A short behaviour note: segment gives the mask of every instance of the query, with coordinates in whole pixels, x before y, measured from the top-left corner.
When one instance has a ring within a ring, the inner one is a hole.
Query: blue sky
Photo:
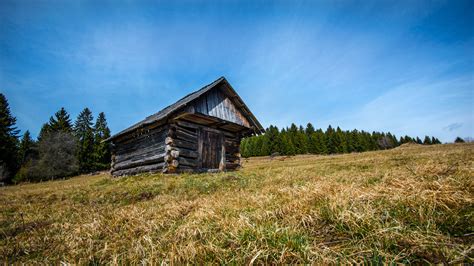
[[[35,137],[42,124],[63,105],[73,118],[85,107],[89,107],[96,117],[99,111],[105,111],[111,130],[115,133],[172,103],[186,94],[222,76],[227,78],[263,125],[289,126],[293,122],[300,124],[311,122],[317,127],[326,128],[329,124],[346,129],[390,131],[398,135],[435,135],[443,141],[451,141],[457,136],[474,136],[473,94],[474,88],[474,1],[214,1],[84,1],[0,0],[0,91],[6,94],[21,131],[30,130]]]

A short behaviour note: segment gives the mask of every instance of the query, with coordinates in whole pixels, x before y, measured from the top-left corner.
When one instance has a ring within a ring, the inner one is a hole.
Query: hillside
[[[474,144],[451,144],[430,146],[406,145],[392,150],[332,156],[263,157],[246,159],[242,171],[215,174],[145,175],[114,179],[107,174],[77,177],[65,180],[0,188],[0,261],[57,263],[61,261],[73,263],[108,262],[157,263],[164,260],[168,262],[272,262],[283,263],[309,262],[332,263],[344,261],[401,262],[474,262],[474,217]]]

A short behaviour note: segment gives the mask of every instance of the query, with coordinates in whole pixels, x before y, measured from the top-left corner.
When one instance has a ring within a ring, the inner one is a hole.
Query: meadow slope
[[[213,174],[192,174],[174,175],[148,174],[114,179],[107,174],[74,177],[70,179],[0,188],[0,261],[7,262],[51,263],[66,262],[83,264],[90,263],[146,263],[173,262],[260,263],[269,262],[282,263],[311,262],[320,263],[351,262],[467,262],[473,263],[474,247],[474,144],[451,144],[429,146],[409,145],[390,150],[347,155],[278,157],[272,160],[267,157],[245,159],[242,171]]]

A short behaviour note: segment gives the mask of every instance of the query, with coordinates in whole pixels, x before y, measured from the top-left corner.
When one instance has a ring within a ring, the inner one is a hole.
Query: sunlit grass
[[[7,262],[52,263],[62,262],[86,264],[93,263],[149,263],[172,262],[261,263],[270,262],[281,263],[394,262],[409,263],[426,261],[440,263],[473,262],[474,248],[473,233],[474,193],[473,158],[474,144],[461,145],[405,146],[394,150],[332,156],[306,156],[245,159],[242,171],[213,174],[190,174],[174,175],[148,174],[114,179],[107,174],[92,176],[81,176],[65,180],[0,188],[0,260]]]

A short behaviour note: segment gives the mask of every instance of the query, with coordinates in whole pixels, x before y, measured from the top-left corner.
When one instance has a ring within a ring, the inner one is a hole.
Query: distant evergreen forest
[[[398,139],[394,134],[381,132],[370,132],[355,130],[342,130],[338,127],[334,129],[330,124],[325,131],[321,129],[316,130],[312,124],[308,123],[306,127],[301,126],[297,127],[294,123],[289,127],[280,130],[275,126],[271,125],[263,135],[249,137],[242,140],[241,145],[241,153],[242,157],[260,156],[276,155],[317,154],[337,154],[380,150],[393,148],[405,143],[416,143],[426,145],[441,144],[440,140],[434,137],[425,136],[423,141],[418,137],[405,136]]]
[[[44,123],[36,141],[27,129],[20,138],[16,123],[16,118],[12,115],[6,96],[0,93],[0,182],[9,183],[17,183],[27,181],[37,181],[61,178],[78,174],[109,169],[111,159],[110,146],[103,141],[111,136],[104,112],[100,112],[94,124],[91,109],[84,108],[73,122],[64,107],[59,110]]]

